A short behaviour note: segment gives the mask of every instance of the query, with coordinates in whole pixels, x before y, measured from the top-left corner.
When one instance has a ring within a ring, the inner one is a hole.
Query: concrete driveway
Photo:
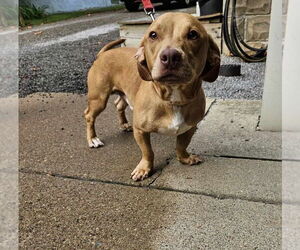
[[[205,163],[198,166],[185,166],[178,163],[174,154],[174,138],[153,134],[152,139],[156,158],[154,175],[142,182],[133,182],[130,178],[130,174],[140,158],[140,153],[131,134],[122,132],[118,128],[115,109],[111,101],[96,125],[100,138],[107,144],[102,148],[89,150],[85,138],[85,130],[82,115],[86,102],[84,94],[34,94],[20,100],[20,248],[40,248],[89,249],[93,248],[112,249],[261,249],[280,249],[281,243],[281,139],[280,134],[256,131],[261,101],[229,100],[220,100],[208,99],[208,114],[200,126],[190,146],[191,151],[205,156]]]

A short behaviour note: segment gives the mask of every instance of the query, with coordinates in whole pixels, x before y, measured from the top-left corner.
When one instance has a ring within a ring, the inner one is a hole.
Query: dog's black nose
[[[166,48],[161,52],[160,57],[161,62],[165,67],[170,69],[174,69],[178,67],[182,60],[182,56],[180,52],[176,49],[170,48]]]

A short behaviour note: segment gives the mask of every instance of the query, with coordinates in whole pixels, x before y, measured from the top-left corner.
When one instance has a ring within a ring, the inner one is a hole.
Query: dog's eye
[[[194,30],[193,30],[189,31],[189,32],[187,36],[188,39],[191,40],[195,40],[199,38],[199,34]]]
[[[149,37],[153,40],[157,39],[157,33],[153,31],[151,33],[150,31]]]

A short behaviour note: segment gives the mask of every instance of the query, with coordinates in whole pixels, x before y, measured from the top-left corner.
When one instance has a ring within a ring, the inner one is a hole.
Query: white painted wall
[[[83,10],[92,8],[107,7],[112,5],[111,0],[31,0],[31,1],[34,5],[39,7],[46,6],[47,6],[47,10],[46,8],[47,13],[71,12],[74,11]]]
[[[261,114],[260,127],[261,130],[276,131],[282,131],[282,17],[282,0],[275,0],[277,1],[272,1],[272,5],[270,26],[269,37],[268,52],[267,56],[265,76],[263,98]]]

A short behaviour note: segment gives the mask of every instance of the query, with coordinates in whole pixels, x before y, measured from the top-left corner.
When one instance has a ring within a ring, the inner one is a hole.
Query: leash
[[[155,19],[155,10],[153,4],[152,5],[151,0],[142,0],[143,5],[145,14],[149,16],[152,20],[153,22]]]

